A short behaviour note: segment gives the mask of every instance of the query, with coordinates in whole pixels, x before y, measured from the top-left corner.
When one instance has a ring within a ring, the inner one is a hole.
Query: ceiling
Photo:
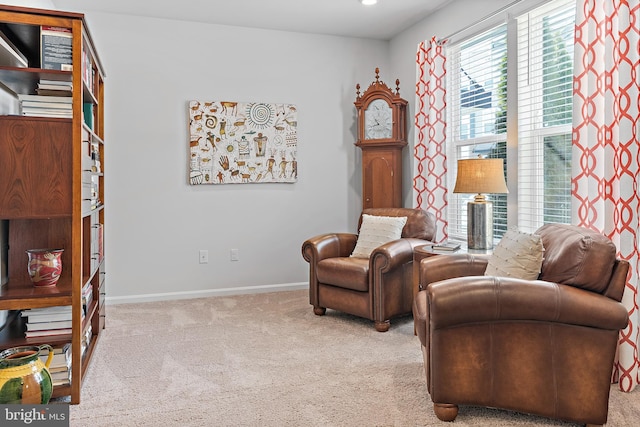
[[[200,22],[227,25],[319,34],[388,40],[453,0],[379,0],[375,6],[364,6],[357,0],[163,0],[51,0],[55,7],[61,10],[83,12],[100,12]]]

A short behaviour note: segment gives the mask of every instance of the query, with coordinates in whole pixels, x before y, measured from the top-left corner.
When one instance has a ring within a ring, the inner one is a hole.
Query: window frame
[[[559,9],[565,4],[572,4],[575,8],[575,0],[559,0],[529,5],[528,9],[505,14],[501,20],[494,20],[484,28],[470,36],[453,41],[448,47],[447,57],[450,64],[459,64],[459,60],[453,58],[465,43],[502,25],[506,25],[507,73],[507,124],[505,133],[496,133],[471,139],[461,140],[459,126],[462,109],[458,101],[456,109],[452,96],[459,96],[462,86],[460,74],[456,72],[448,73],[447,82],[447,105],[453,107],[447,109],[447,135],[448,181],[452,190],[456,180],[458,155],[462,147],[472,146],[488,142],[505,142],[506,179],[509,191],[506,197],[506,229],[495,230],[495,212],[494,214],[494,237],[497,241],[508,228],[515,226],[524,231],[532,232],[544,223],[545,210],[544,203],[544,158],[541,154],[534,163],[534,169],[527,172],[530,177],[518,176],[523,163],[522,154],[524,146],[528,145],[528,150],[544,151],[545,138],[552,136],[571,136],[572,123],[543,127],[543,114],[533,114],[533,120],[538,122],[528,132],[529,142],[521,142],[521,129],[519,103],[522,70],[519,55],[520,30],[518,24],[518,18],[535,10],[548,10]],[[466,205],[470,195],[453,194],[450,190],[448,201],[448,222],[449,239],[466,240]],[[529,58],[536,58],[533,64],[527,64],[528,85],[533,79],[535,84],[537,105],[533,111],[541,112],[543,108],[543,66],[531,67],[537,61],[539,66],[543,61],[540,54],[534,56],[530,53]],[[528,184],[532,182],[531,176],[535,177],[532,188],[522,188],[522,178]],[[536,18],[542,21],[544,14],[538,13]],[[542,32],[542,25],[538,24],[537,31]],[[570,210],[566,222],[570,222]],[[567,184],[570,190],[570,180]],[[529,216],[525,216],[528,210]]]

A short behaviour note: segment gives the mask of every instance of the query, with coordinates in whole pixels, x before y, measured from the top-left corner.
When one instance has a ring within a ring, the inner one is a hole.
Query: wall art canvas
[[[190,172],[189,181],[192,185],[205,184],[264,183],[291,183],[297,181],[297,111],[295,105],[253,102],[249,103],[220,101],[207,101],[191,100],[189,104],[190,160]]]

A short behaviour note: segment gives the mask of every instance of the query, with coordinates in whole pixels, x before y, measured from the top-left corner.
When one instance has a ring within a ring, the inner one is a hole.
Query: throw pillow
[[[506,232],[501,240],[494,250],[489,260],[485,273],[488,276],[496,276],[509,277],[530,280],[534,280],[538,278],[541,270],[544,249],[540,235],[521,232],[516,229],[511,229]]]
[[[407,217],[372,216],[372,215],[363,214],[362,221],[356,245],[351,255],[353,257],[368,258],[374,249],[388,242],[401,238],[403,228],[407,221]]]

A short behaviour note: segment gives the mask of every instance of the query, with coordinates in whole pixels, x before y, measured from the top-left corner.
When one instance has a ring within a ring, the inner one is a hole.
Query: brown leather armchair
[[[320,235],[306,240],[302,246],[302,256],[310,264],[309,285],[310,302],[316,315],[324,315],[327,308],[333,309],[373,320],[378,331],[383,332],[389,330],[391,318],[411,313],[413,297],[412,287],[413,279],[413,251],[416,246],[426,244],[433,239],[435,232],[435,216],[421,209],[401,208],[373,208],[363,210],[359,220],[358,230],[362,223],[362,214],[377,216],[408,217],[400,239],[385,244],[375,249],[368,258],[349,257],[356,245],[358,235],[350,233],[333,233]]]
[[[545,248],[543,264],[538,280],[520,280],[512,278],[483,276],[488,257],[461,254],[427,258],[420,263],[420,290],[414,302],[414,323],[422,348],[428,390],[438,419],[445,421],[455,420],[459,405],[473,405],[499,408],[590,425],[601,425],[607,421],[610,383],[620,330],[627,326],[628,312],[621,302],[630,264],[615,257],[616,249],[612,242],[601,234],[580,227],[549,223],[538,230]]]

